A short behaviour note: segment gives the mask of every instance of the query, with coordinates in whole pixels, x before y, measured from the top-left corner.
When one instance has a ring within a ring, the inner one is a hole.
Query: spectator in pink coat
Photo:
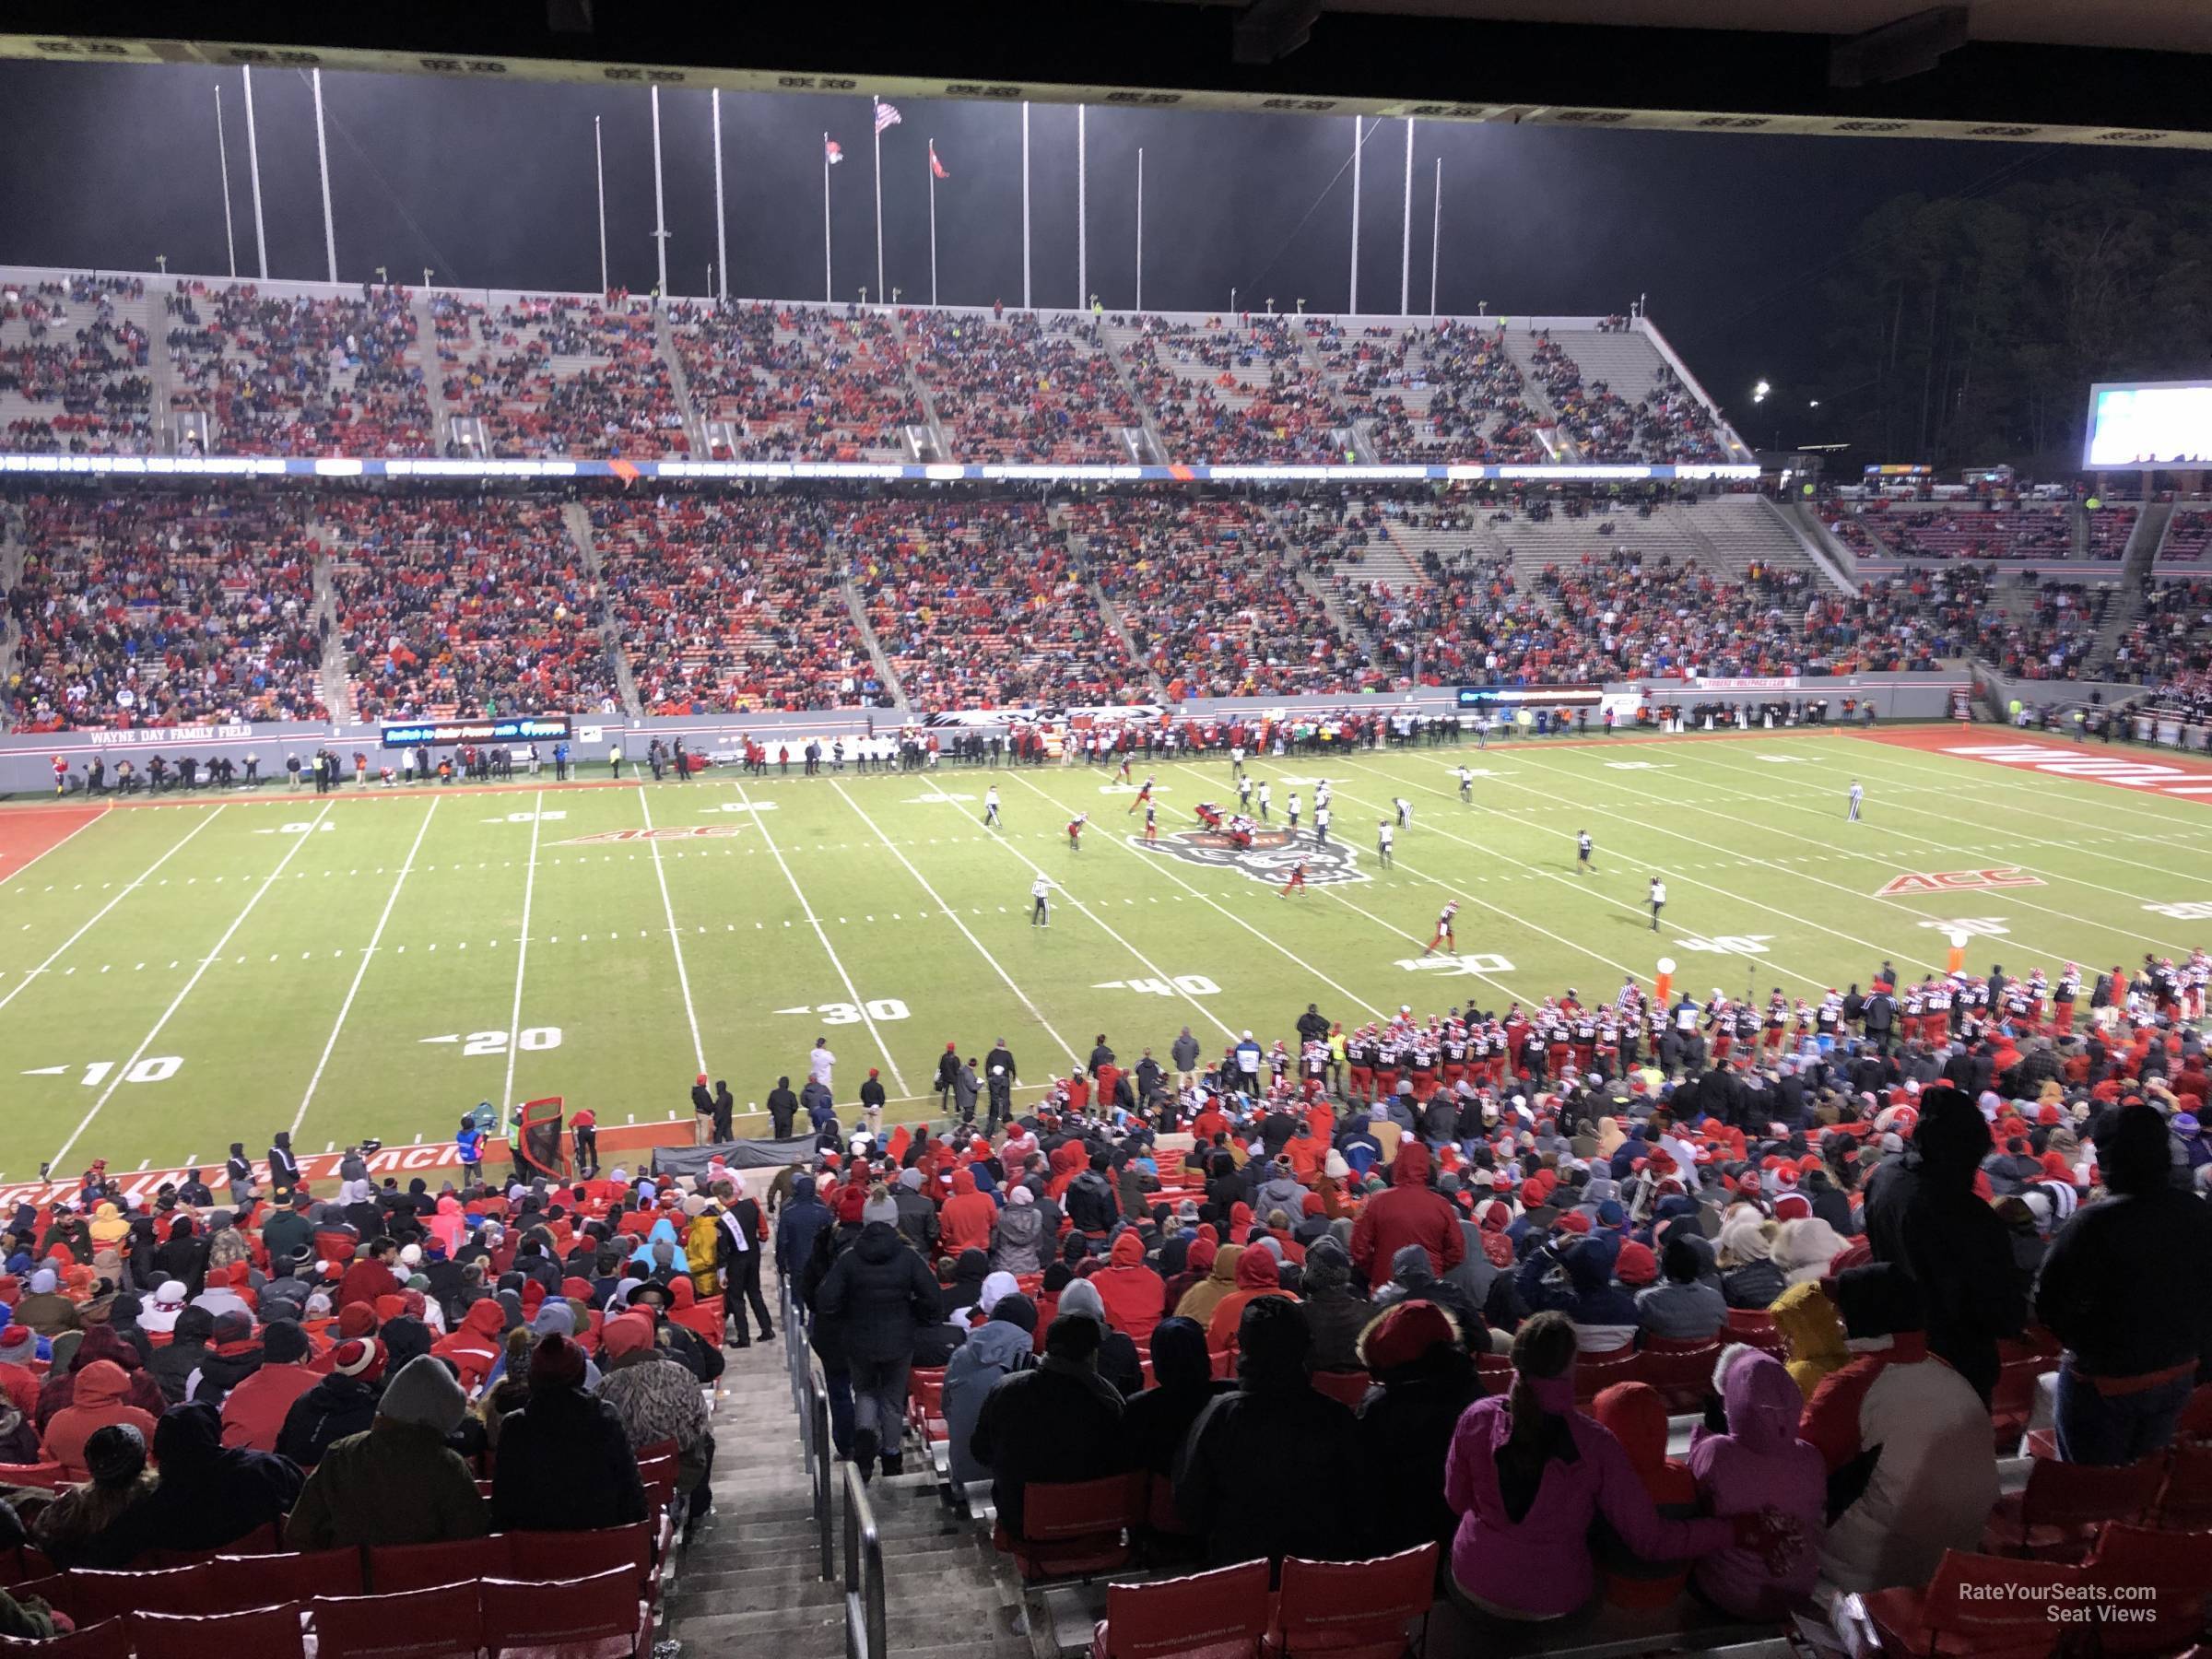
[[[1725,1435],[1702,1435],[1693,1442],[1688,1462],[1706,1510],[1724,1518],[1777,1510],[1798,1523],[1799,1543],[1775,1571],[1759,1550],[1736,1547],[1705,1557],[1695,1565],[1694,1577],[1699,1591],[1731,1614],[1748,1619],[1780,1618],[1792,1600],[1809,1592],[1818,1577],[1827,1473],[1819,1451],[1797,1436],[1804,1396],[1782,1362],[1754,1349],[1732,1347],[1723,1357],[1721,1388],[1729,1429]]]

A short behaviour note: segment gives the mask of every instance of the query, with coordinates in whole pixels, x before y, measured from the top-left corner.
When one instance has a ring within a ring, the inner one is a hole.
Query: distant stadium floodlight
[[[1756,384],[1753,390],[1753,402],[1761,403],[1770,394],[1771,389],[1768,381],[1761,379]]]

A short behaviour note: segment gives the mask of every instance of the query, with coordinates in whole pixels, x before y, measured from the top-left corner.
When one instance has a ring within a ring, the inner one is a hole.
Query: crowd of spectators
[[[367,720],[566,711],[611,712],[618,709],[613,670],[602,632],[600,594],[554,503],[488,496],[359,495],[332,496],[318,503],[318,513],[337,529],[332,555],[338,618],[359,717]]]
[[[2138,616],[2115,643],[2111,662],[2099,667],[2111,677],[2146,685],[2179,688],[2202,685],[2212,664],[2212,581],[2193,580],[2155,584],[2147,591]]]
[[[1362,342],[1347,362],[1324,350],[1324,362],[1335,373],[1342,373],[1346,403],[1368,417],[1370,440],[1379,463],[1468,462],[1485,464],[1540,463],[1547,459],[1524,396],[1526,381],[1503,345],[1502,331],[1447,321],[1420,331],[1408,330],[1387,350]]]
[[[65,282],[47,281],[0,288],[0,410],[8,417],[0,425],[0,447],[16,453],[147,453],[154,450],[149,337],[143,324],[123,314],[121,305],[142,306],[145,291],[142,278],[71,276]]]
[[[1944,659],[1971,656],[1978,649],[1989,610],[1992,571],[1980,566],[1963,564],[1933,569],[1916,568],[1864,582],[1855,599],[1822,591],[1808,601],[1802,622],[1808,672],[1841,675],[1857,672],[1931,671]]]
[[[906,371],[906,350],[895,324],[880,312],[760,302],[715,304],[679,300],[669,308],[670,327],[693,406],[703,422],[730,422],[736,433],[735,451],[711,458],[853,461],[907,458],[900,428],[923,423],[924,411]]]
[[[1832,526],[1846,545],[1862,558],[1900,559],[1917,565],[1947,560],[1982,561],[2024,559],[2056,560],[2070,558],[2073,535],[2071,508],[2029,503],[2004,508],[1892,511],[1881,501],[1860,512],[1845,512]]]
[[[1751,566],[1740,579],[1718,578],[1694,562],[1622,549],[1603,555],[1586,554],[1571,567],[1547,566],[1538,582],[1542,591],[1605,670],[1597,678],[1771,676],[1800,672],[1802,618],[1815,593],[1813,574],[1804,567]]]
[[[942,311],[901,312],[915,375],[927,392],[953,461],[1025,463],[1127,463],[1132,456],[1119,435],[1142,420],[1102,340],[1099,324],[1093,318],[1057,313],[1041,320],[1030,312],[1006,318]]]
[[[1135,331],[1123,352],[1139,401],[1151,414],[1171,464],[1285,464],[1329,462],[1343,459],[1334,434],[1344,419],[1324,381],[1306,358],[1300,330],[1329,327],[1319,319],[1245,315],[1233,322],[1172,323],[1151,315],[1112,319],[1112,325]]]
[[[667,364],[660,353],[656,312],[651,302],[618,292],[605,297],[521,296],[492,310],[487,305],[441,291],[430,297],[441,394],[451,416],[481,422],[485,452],[494,457],[682,458],[690,448]]]
[[[209,422],[211,453],[407,457],[436,453],[410,291],[392,286],[364,285],[358,297],[277,297],[250,284],[218,285],[181,279],[164,298],[173,412],[204,414]]]
[[[2111,589],[2091,589],[2083,583],[2045,581],[2033,586],[2034,598],[2019,611],[1987,618],[1976,653],[1993,661],[2006,676],[2042,680],[2087,678],[2092,672],[2090,655],[2099,626],[2112,605]]]
[[[22,500],[26,552],[21,577],[6,596],[14,629],[15,669],[3,691],[9,725],[29,731],[193,724],[211,720],[314,720],[326,714],[320,688],[324,642],[314,604],[312,568],[318,554],[304,498],[271,494],[61,494],[31,496]]]
[[[1662,462],[1682,463],[1720,462],[1727,458],[1713,415],[1664,363],[1657,368],[1642,395],[1631,406],[1603,379],[1585,382],[1580,367],[1547,331],[1539,331],[1531,348],[1532,371],[1556,413],[1560,429],[1575,444],[1580,460],[1600,463]]]
[[[2204,557],[2207,545],[2212,543],[2212,512],[2200,509],[2177,509],[2172,514],[2165,538],[2159,550],[2158,557],[2160,563],[2194,563]]]
[[[646,713],[666,714],[876,706],[885,696],[844,597],[837,559],[830,547],[833,521],[826,497],[800,489],[757,495],[690,495],[604,499],[591,504],[592,523],[615,629]]]
[[[1147,680],[1095,603],[1088,578],[1043,502],[977,500],[958,504],[888,501],[854,505],[837,527],[838,545],[866,606],[868,619],[911,707],[928,712],[1037,703],[1056,706],[1127,702],[1150,693]]]

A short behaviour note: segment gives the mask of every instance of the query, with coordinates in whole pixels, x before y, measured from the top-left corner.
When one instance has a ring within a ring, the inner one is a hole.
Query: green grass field
[[[1334,758],[1335,830],[1360,877],[1285,900],[1249,874],[1136,848],[1129,793],[1087,769],[1000,771],[1004,832],[980,826],[986,772],[699,780],[639,788],[230,796],[111,811],[0,884],[0,1179],[108,1158],[119,1170],[261,1147],[288,1125],[305,1152],[371,1134],[391,1144],[443,1137],[474,1103],[557,1093],[596,1109],[603,1128],[683,1113],[693,1072],[728,1077],[742,1110],[829,1034],[842,1100],[875,1065],[907,1117],[927,1116],[935,1057],[949,1040],[974,1054],[1004,1034],[1032,1084],[1066,1068],[1104,1030],[1127,1062],[1189,1025],[1214,1050],[1244,1027],[1271,1041],[1312,1001],[1333,1018],[1610,990],[1670,954],[1686,988],[1816,995],[1890,959],[1909,973],[1944,966],[1948,924],[1975,930],[1972,965],[2111,964],[2212,938],[2211,825],[2204,806],[1828,733],[1417,749]],[[1194,802],[1234,800],[1226,761],[1159,768],[1161,838],[1190,829]],[[1897,876],[2013,868],[2036,885],[1879,895]],[[1394,871],[1375,867],[1373,825],[1398,794],[1415,804]],[[1414,965],[1443,900],[1462,899],[1457,957]],[[1038,869],[1062,884],[1049,932],[1028,925],[1029,887]],[[1276,819],[1313,761],[1254,764],[1274,784]],[[1661,934],[1652,934],[1643,895],[1654,871],[1671,888]],[[1577,875],[1573,837],[1586,827],[1596,841],[1595,874]],[[717,831],[688,839],[584,840],[645,829]],[[1473,805],[1460,803],[1451,771],[1463,758],[1478,771]],[[1865,822],[1842,821],[1850,777],[1866,785]],[[1063,832],[1077,809],[1093,816],[1079,853]]]

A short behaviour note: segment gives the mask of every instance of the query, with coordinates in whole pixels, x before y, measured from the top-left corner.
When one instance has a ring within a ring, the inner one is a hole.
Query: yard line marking
[[[7,879],[13,880],[20,877],[45,857],[59,850],[78,835],[101,821],[115,809],[111,806],[104,806],[100,812],[29,859],[18,868],[7,873]],[[108,884],[103,883],[103,891]]]
[[[121,1067],[50,1161],[60,1165],[131,1070],[141,1060],[203,976],[209,962],[220,955],[226,946],[282,875],[286,867],[312,838],[312,830],[295,839],[273,872],[255,887],[253,893],[214,947],[208,958],[201,961],[151,1030]],[[319,827],[335,805],[327,803],[312,822]]]
[[[290,1128],[292,1135],[299,1133],[385,928],[405,882],[442,796],[433,796],[401,866],[376,924],[369,946],[360,953],[360,960],[310,1079]]]
[[[694,1044],[697,1071],[703,1072],[707,1069],[700,1035],[678,932],[676,925],[658,840],[652,833],[653,827],[650,806],[650,792],[641,789],[639,794],[655,875],[659,885],[688,1021]]]
[[[506,1072],[502,1096],[502,1112],[512,1111],[514,1106],[512,1082],[519,1035],[531,912],[544,793],[542,789],[536,794],[532,814],[531,841],[526,869],[524,903],[518,942],[517,968],[508,1035]]]
[[[1165,860],[1150,859],[1117,836],[1108,840],[1159,875],[1163,875],[1253,935],[1354,1005],[1379,1018],[1386,1018],[1384,1012],[1321,971],[1312,964],[1167,867]],[[1027,778],[1014,773],[1017,779],[1063,812],[1070,808],[1044,792]]]
[[[0,999],[0,1008],[4,1008],[31,982],[33,978],[47,969],[132,891],[151,877],[158,869],[195,837],[225,809],[225,806],[218,805],[213,812],[203,816],[190,831],[136,878],[126,885],[83,925],[52,953],[38,967],[29,971],[16,988]]]
[[[1072,1066],[1080,1066],[1081,1059],[1000,963],[956,914],[953,918],[960,932],[1012,992],[1040,1027],[1066,1054]],[[898,847],[854,802],[842,782],[833,780],[831,787],[862,819],[914,878],[930,899],[941,907],[945,902],[933,886]]]
[[[1979,786],[2018,793],[2034,792],[2042,800],[2061,799],[2096,815],[2102,829],[2112,812],[2132,812],[2137,818],[2198,835],[2207,831],[2205,817],[2171,793],[2149,794],[2104,784],[2092,778],[2071,777],[2054,773],[2036,773],[2041,782],[2086,786],[2092,784],[2113,796],[2112,806],[2069,794],[2055,795],[2031,782],[1992,782]],[[2102,759],[2122,764],[2136,757],[2146,764],[2165,764],[2159,750],[2117,749],[2112,744],[2077,746],[2057,738],[2009,733],[1985,735],[1999,742],[2053,748],[2065,747],[2086,761]],[[1947,749],[1888,742],[1877,736],[1862,741],[1893,758],[1919,756],[1980,761],[1977,757],[1950,755]],[[1989,770],[2000,776],[2020,777],[2019,771],[2006,766],[1991,766]],[[2171,800],[2179,809],[2174,815],[2158,811],[2155,803]],[[1984,732],[1961,730],[1960,738],[1984,739]],[[2165,837],[2137,835],[2136,839],[2165,841]]]
[[[905,1087],[900,1071],[876,1023],[801,887],[790,870],[768,827],[767,815],[753,813],[752,820],[761,832],[763,841],[776,860],[842,983],[902,1093]],[[742,802],[751,813],[752,804],[743,782],[733,781],[731,786],[735,788]]]

